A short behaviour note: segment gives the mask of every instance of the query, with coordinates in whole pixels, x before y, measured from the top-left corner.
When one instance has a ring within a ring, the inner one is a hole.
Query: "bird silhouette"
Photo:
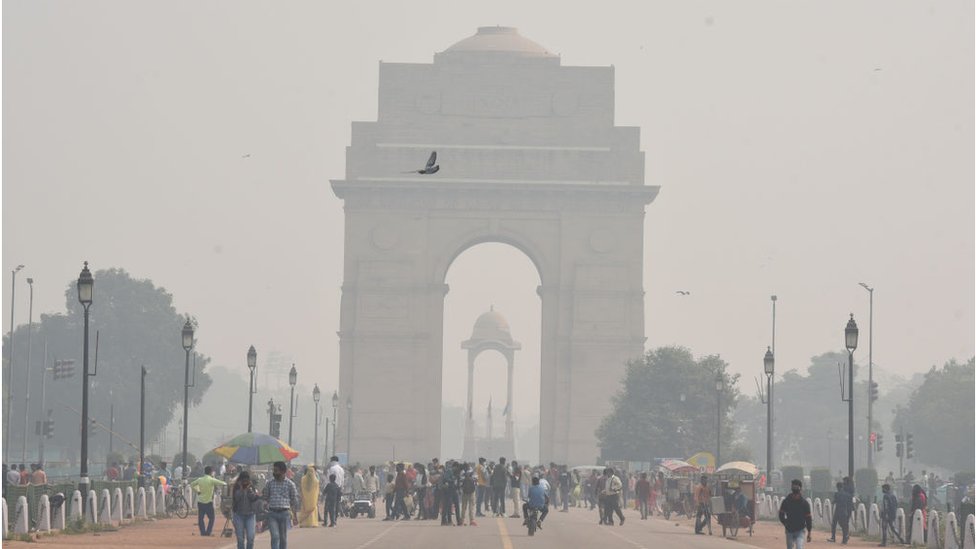
[[[439,165],[436,165],[437,154],[436,151],[432,151],[428,160],[426,164],[425,168],[418,170],[413,170],[401,173],[417,173],[425,175],[433,174],[439,171]]]
[[[676,293],[682,295],[690,295],[691,292],[689,291],[677,290]]]

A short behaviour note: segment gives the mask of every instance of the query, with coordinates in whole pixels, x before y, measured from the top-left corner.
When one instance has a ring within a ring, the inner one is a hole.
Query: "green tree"
[[[913,434],[915,459],[922,463],[946,468],[955,471],[972,469],[973,457],[976,452],[976,440],[974,436],[974,386],[976,382],[974,358],[970,358],[965,364],[952,360],[939,369],[933,366],[925,376],[923,383],[912,394],[907,405],[897,409],[893,427],[894,432],[900,432],[901,428]]]
[[[620,392],[614,397],[612,413],[605,418],[596,432],[604,458],[646,461],[653,458],[672,457],[686,458],[699,451],[706,450],[714,453],[716,441],[716,426],[719,413],[715,383],[716,375],[720,373],[723,384],[721,407],[723,453],[733,446],[735,429],[729,417],[739,396],[736,386],[739,374],[731,375],[727,372],[728,365],[718,356],[707,356],[696,361],[688,349],[680,347],[663,347],[648,352],[641,358],[628,363]]]
[[[115,268],[95,272],[94,300],[90,310],[90,368],[94,373],[96,366],[96,331],[98,335],[97,375],[90,378],[89,415],[100,424],[89,437],[89,459],[99,463],[107,454],[110,403],[114,402],[115,448],[125,455],[136,451],[126,441],[138,448],[141,365],[147,365],[146,444],[170,422],[183,400],[185,356],[181,341],[181,330],[186,318],[174,309],[172,295],[148,280],[135,279],[122,269]],[[46,405],[55,421],[54,439],[47,441],[46,460],[58,460],[62,457],[74,463],[79,459],[83,326],[83,309],[77,299],[76,280],[71,279],[65,291],[67,313],[44,315],[35,323],[32,337],[31,402],[28,448],[31,455],[37,448],[37,439],[33,430],[33,420],[41,417],[40,387],[45,355],[48,369],[59,359],[75,359],[74,378],[53,381],[50,373],[46,374]],[[191,403],[198,403],[212,382],[205,370],[210,359],[195,351],[190,354],[191,382],[195,363],[195,384],[189,391]],[[16,356],[21,357],[15,365],[14,378],[15,396],[22,393],[26,368],[27,325],[20,325],[15,334]],[[21,421],[12,421],[11,444],[18,448],[24,434]],[[14,397],[12,418],[23,418],[25,400]],[[4,354],[9,341],[4,338]]]

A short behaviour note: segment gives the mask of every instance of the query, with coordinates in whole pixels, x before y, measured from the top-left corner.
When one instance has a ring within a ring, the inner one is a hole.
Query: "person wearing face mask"
[[[802,549],[804,544],[804,528],[806,532],[806,541],[811,542],[812,520],[810,505],[802,495],[802,482],[798,478],[791,481],[791,492],[782,502],[778,514],[780,522],[784,525],[786,532],[786,549]]]

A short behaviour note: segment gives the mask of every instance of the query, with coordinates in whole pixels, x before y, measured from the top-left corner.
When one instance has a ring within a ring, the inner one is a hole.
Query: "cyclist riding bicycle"
[[[525,519],[522,525],[528,525],[529,512],[530,508],[541,512],[537,525],[540,530],[544,520],[548,513],[549,502],[549,498],[544,487],[540,483],[540,479],[537,475],[533,475],[532,480],[532,486],[529,488],[527,500],[523,505],[523,516]]]

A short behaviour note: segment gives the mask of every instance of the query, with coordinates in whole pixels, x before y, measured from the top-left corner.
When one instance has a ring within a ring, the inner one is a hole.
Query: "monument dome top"
[[[522,57],[532,57],[553,58],[557,57],[535,42],[520,35],[514,27],[491,26],[491,27],[478,27],[476,34],[460,41],[447,48],[443,53],[449,54],[462,53],[502,53],[516,55]]]
[[[513,340],[507,320],[493,308],[479,316],[475,323],[472,334],[471,340],[481,340],[485,341],[492,340],[511,344]]]

